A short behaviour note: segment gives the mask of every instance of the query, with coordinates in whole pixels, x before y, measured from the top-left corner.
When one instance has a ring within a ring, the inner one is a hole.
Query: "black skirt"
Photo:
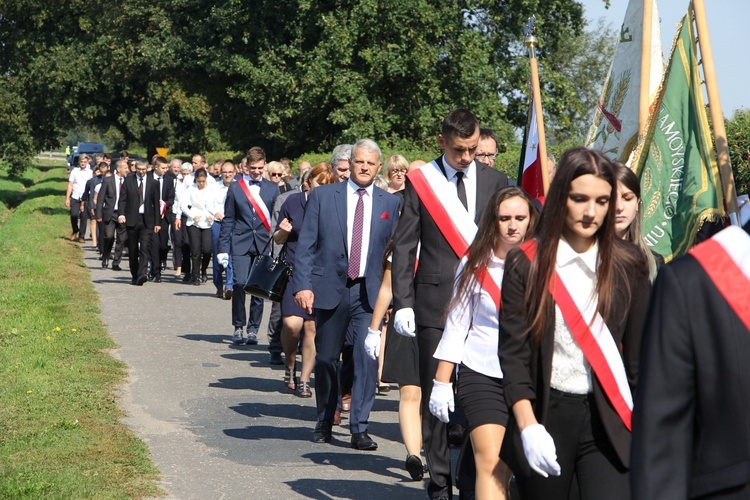
[[[469,431],[486,424],[495,424],[507,427],[509,415],[507,404],[504,397],[503,380],[499,378],[493,378],[470,369],[462,364],[459,370],[457,388],[459,402],[465,414]]]
[[[398,334],[393,326],[393,321],[390,321],[387,327],[382,374],[381,375],[381,382],[396,383],[399,385],[420,385],[419,368],[419,353],[417,339],[416,337],[406,337]]]

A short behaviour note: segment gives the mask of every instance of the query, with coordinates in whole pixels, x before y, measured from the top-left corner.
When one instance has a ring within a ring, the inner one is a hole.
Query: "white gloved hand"
[[[430,412],[441,421],[448,424],[449,418],[449,412],[453,412],[455,408],[453,387],[453,383],[444,383],[433,379],[433,388],[430,396],[429,405]]]
[[[228,253],[218,253],[216,257],[218,262],[221,266],[226,268],[228,265],[229,261],[229,257]]]
[[[561,471],[560,467],[557,461],[556,448],[552,437],[541,424],[535,424],[527,427],[521,432],[524,453],[529,464],[532,470],[544,477],[548,477],[548,475],[559,476]]]
[[[408,337],[416,337],[415,314],[413,308],[402,308],[395,312],[394,319],[394,328],[398,334]]]
[[[381,340],[381,332],[379,331],[373,330],[368,327],[368,333],[365,339],[364,345],[366,354],[370,359],[374,360],[378,358],[380,354]]]

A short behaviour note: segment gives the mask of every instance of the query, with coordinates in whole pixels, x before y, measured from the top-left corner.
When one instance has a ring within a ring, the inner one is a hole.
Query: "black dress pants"
[[[450,462],[450,450],[448,438],[448,425],[442,422],[429,411],[429,401],[433,386],[433,380],[437,369],[438,361],[433,355],[442,337],[443,329],[423,327],[417,325],[417,335],[419,354],[419,368],[422,399],[421,403],[422,413],[422,434],[424,451],[430,474],[430,479],[427,490],[430,498],[445,496],[452,498],[452,474]]]
[[[134,280],[141,276],[146,276],[149,257],[149,249],[152,237],[153,229],[147,227],[144,220],[144,216],[140,214],[135,225],[127,227],[128,243],[129,263],[131,276]]]
[[[212,251],[211,231],[210,227],[205,229],[192,225],[187,228],[189,236],[192,260],[192,269],[193,279],[200,280],[202,272],[205,272],[211,259]]]
[[[629,472],[621,463],[614,450],[602,425],[593,395],[574,395],[552,389],[545,426],[555,443],[558,463],[561,469],[561,475],[545,478],[533,472],[531,477],[516,476],[519,492],[522,500],[548,499],[553,500],[569,500],[573,481],[577,481],[581,500],[630,500]]]
[[[161,228],[159,232],[152,235],[152,241],[150,249],[151,273],[154,277],[161,274],[161,263],[166,261],[168,250],[170,224],[166,218],[161,218]]]

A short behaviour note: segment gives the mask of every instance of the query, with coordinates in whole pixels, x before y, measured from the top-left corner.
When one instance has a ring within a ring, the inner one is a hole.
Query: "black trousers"
[[[574,479],[576,480],[581,500],[626,500],[630,499],[629,472],[621,463],[610,443],[602,424],[592,395],[574,395],[552,389],[545,426],[555,442],[558,462],[561,468],[561,475],[545,478],[533,472],[531,478],[516,476],[520,496],[522,500],[548,499],[553,500],[568,500]]]
[[[124,244],[127,240],[127,229],[125,225],[118,222],[116,214],[114,218],[108,221],[102,221],[103,228],[101,233],[102,247],[102,255],[103,259],[109,259],[112,254],[112,250],[114,245],[113,265],[119,265],[122,257],[122,252]],[[115,242],[116,235],[116,244]]]
[[[161,274],[161,262],[166,261],[168,251],[170,222],[168,222],[166,218],[161,218],[161,228],[159,232],[152,235],[152,241],[150,249],[151,274],[155,276]]]
[[[270,353],[282,353],[283,351],[281,340],[282,323],[281,304],[280,302],[273,302],[271,305],[271,309],[269,319],[267,336],[268,334],[268,349]]]
[[[433,386],[433,380],[437,369],[438,361],[433,356],[442,337],[443,329],[422,327],[417,324],[417,336],[419,352],[419,368],[422,399],[421,403],[422,413],[422,431],[423,445],[426,459],[430,472],[430,479],[427,490],[430,498],[445,496],[452,498],[452,475],[450,461],[450,451],[448,437],[448,425],[442,422],[429,411],[429,401]]]
[[[147,275],[147,269],[149,257],[149,249],[152,237],[153,229],[146,226],[143,215],[142,214],[137,217],[136,225],[127,227],[128,243],[129,263],[131,276],[134,280],[141,276]]]
[[[194,279],[201,279],[200,273],[205,272],[211,260],[212,251],[211,228],[202,229],[194,225],[187,228],[189,236],[192,260],[192,273]]]
[[[87,211],[81,209],[82,200],[70,199],[70,216],[72,231],[72,233],[78,233],[79,238],[84,238],[86,234],[86,228],[88,221]]]

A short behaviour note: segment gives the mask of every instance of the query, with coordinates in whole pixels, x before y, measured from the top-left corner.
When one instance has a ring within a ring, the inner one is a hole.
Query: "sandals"
[[[309,381],[300,381],[300,383],[298,389],[298,393],[299,397],[305,398],[309,398],[312,397],[312,393]]]
[[[286,368],[284,376],[284,383],[288,389],[294,391],[296,388],[296,366],[292,368]]]

